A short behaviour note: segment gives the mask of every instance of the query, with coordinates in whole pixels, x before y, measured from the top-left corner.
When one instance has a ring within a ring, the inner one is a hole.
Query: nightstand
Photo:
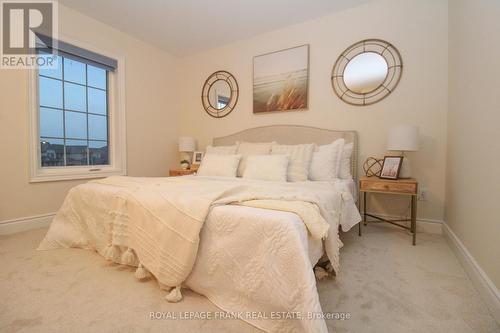
[[[169,176],[172,177],[188,175],[194,174],[197,172],[197,168],[193,168],[191,169],[170,169],[169,172]]]
[[[390,223],[408,230],[412,233],[412,242],[414,246],[416,243],[416,222],[417,206],[418,184],[417,179],[404,179],[392,180],[382,179],[375,177],[361,177],[359,184],[359,192],[363,194],[363,222],[365,226],[367,222],[367,217],[373,218],[379,221]],[[393,220],[389,220],[376,215],[367,213],[367,193],[382,193],[386,194],[406,196],[410,197],[411,203],[411,209],[410,218],[406,219]],[[410,227],[403,225],[397,222],[411,222]],[[359,236],[361,236],[361,222],[359,225]]]

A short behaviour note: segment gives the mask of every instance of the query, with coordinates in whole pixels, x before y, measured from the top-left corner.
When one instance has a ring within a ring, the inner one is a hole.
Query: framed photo
[[[386,179],[398,179],[400,171],[403,158],[402,156],[385,156],[384,159],[380,176],[379,178]]]
[[[192,165],[200,165],[203,158],[204,153],[201,151],[195,151],[193,154],[193,158]]]
[[[270,53],[254,57],[253,62],[253,113],[258,114],[272,112],[278,112],[300,110],[308,109],[309,58],[309,44],[291,48]]]

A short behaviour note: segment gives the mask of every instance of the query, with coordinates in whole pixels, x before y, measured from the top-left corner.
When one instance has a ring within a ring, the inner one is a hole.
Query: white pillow
[[[289,162],[287,174],[287,180],[291,182],[304,181],[308,180],[309,169],[315,145],[313,144],[300,144],[298,145],[273,145],[271,151],[271,155],[288,155],[290,159]]]
[[[237,145],[227,146],[212,146],[210,145],[206,147],[206,154],[210,154],[227,155],[235,155],[238,147]]]
[[[261,143],[237,142],[238,147],[236,152],[242,156],[238,169],[237,174],[239,178],[243,175],[246,164],[246,157],[250,155],[266,155],[270,154],[271,148],[274,143],[276,142]]]
[[[345,144],[343,148],[343,151],[341,157],[340,165],[339,174],[338,178],[345,179],[352,179],[351,168],[351,158],[353,150],[354,145],[351,141],[351,143]]]
[[[236,172],[242,155],[228,155],[206,154],[203,159],[201,164],[197,172],[197,176],[215,176],[232,177],[236,177]]]
[[[287,182],[287,173],[289,158],[287,155],[252,155],[247,157],[246,162],[246,166],[242,178],[258,180],[276,181]]]
[[[313,154],[309,174],[309,179],[317,181],[326,181],[338,178],[339,174],[340,165],[345,139],[339,139],[330,144],[319,146]]]

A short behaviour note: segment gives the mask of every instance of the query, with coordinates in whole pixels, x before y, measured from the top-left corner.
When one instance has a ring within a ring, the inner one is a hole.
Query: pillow
[[[240,178],[243,175],[246,164],[246,157],[250,155],[266,155],[270,154],[271,148],[274,143],[276,142],[261,143],[237,142],[238,147],[236,152],[242,156],[238,169],[237,174]]]
[[[289,158],[287,155],[252,155],[247,157],[246,162],[246,166],[243,174],[243,178],[256,180],[277,181],[287,182],[287,173]]]
[[[227,155],[235,155],[238,147],[237,145],[227,146],[212,146],[210,145],[206,147],[206,154],[210,154]]]
[[[309,169],[314,149],[314,144],[301,144],[297,145],[273,145],[271,151],[272,155],[289,155],[289,162],[287,174],[287,180],[291,182],[304,181],[308,180]]]
[[[340,165],[339,174],[338,178],[345,179],[352,179],[351,168],[351,158],[353,150],[354,145],[351,141],[351,143],[345,144],[343,148],[343,151],[341,157]]]
[[[242,155],[226,155],[210,154],[206,154],[203,159],[201,164],[197,172],[197,176],[215,176],[232,177],[236,177],[236,172]]]
[[[319,146],[313,154],[309,174],[309,180],[324,181],[332,180],[339,177],[339,173],[340,165],[344,144],[345,143],[344,139],[339,139],[330,144]]]

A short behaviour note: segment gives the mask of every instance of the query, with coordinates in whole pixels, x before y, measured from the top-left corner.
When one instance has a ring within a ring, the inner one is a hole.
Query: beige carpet
[[[150,320],[150,311],[160,312],[209,311],[213,313],[220,311],[204,297],[189,291],[184,292],[184,301],[172,305],[163,299],[165,292],[159,290],[155,281],[139,282],[135,280],[132,269],[108,263],[94,252],[74,249],[38,252],[34,250],[46,231],[41,229],[0,237],[0,332],[261,332],[246,323],[236,320],[174,320],[168,319]],[[324,280],[318,283],[323,311],[350,313],[351,319],[342,321],[334,320],[326,322],[331,332],[500,332],[496,324],[457,260],[442,237],[437,235],[419,234],[417,247],[410,246],[410,239],[406,232],[388,225],[370,225],[364,228],[365,234],[360,239],[354,230],[343,236],[345,246],[342,252],[342,271],[337,278]]]

